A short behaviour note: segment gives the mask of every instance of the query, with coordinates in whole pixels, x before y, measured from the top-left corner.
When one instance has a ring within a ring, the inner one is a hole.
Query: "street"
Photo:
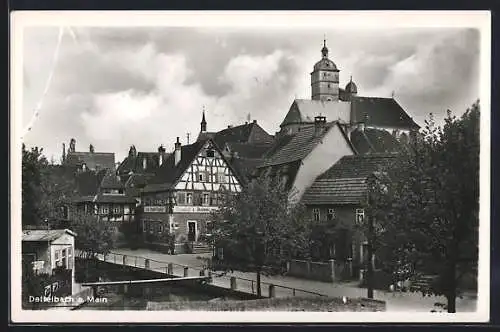
[[[287,287],[285,288],[276,287],[276,296],[286,296],[286,293],[292,295],[290,288],[300,289],[305,291],[318,293],[334,297],[340,297],[345,296],[349,298],[362,297],[366,297],[367,293],[366,289],[357,287],[358,282],[342,282],[332,283],[301,279],[287,276],[275,275],[277,276],[262,276],[262,295],[268,296],[268,284]],[[386,301],[387,307],[387,311],[396,312],[429,312],[435,308],[433,303],[440,302],[445,303],[445,297],[423,297],[418,293],[407,293],[393,292],[374,290],[374,299]],[[146,249],[139,249],[135,250],[124,248],[112,249],[112,252],[123,255],[142,257],[167,264],[170,263],[187,266],[191,268],[190,275],[195,275],[203,268],[204,262],[202,257],[209,258],[212,254],[187,254],[169,255]],[[471,312],[476,310],[476,297],[469,295],[457,300],[457,312]],[[228,283],[230,276],[256,281],[256,274],[251,272],[233,271],[221,279],[216,277],[214,284],[223,283]],[[250,289],[252,282],[238,279],[238,289]],[[296,296],[305,294],[297,291]]]

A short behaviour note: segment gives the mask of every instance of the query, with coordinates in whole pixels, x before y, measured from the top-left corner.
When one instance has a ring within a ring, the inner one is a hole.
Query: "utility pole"
[[[369,299],[373,299],[374,295],[373,283],[374,281],[373,257],[373,218],[369,215],[365,217],[369,218],[368,219],[368,234],[367,257],[367,274],[366,278],[367,282],[367,296]]]
[[[367,208],[365,212],[365,218],[367,218],[366,222],[368,223],[367,236],[367,242],[368,240],[367,249],[366,268],[367,276],[366,274],[367,292],[367,297],[372,300],[374,296],[374,291],[373,287],[374,281],[373,251],[374,233],[374,219],[371,212],[372,199],[373,182],[369,181],[367,197]]]

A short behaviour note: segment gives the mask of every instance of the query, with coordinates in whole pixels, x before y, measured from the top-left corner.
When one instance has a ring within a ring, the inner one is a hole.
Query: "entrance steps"
[[[417,291],[428,290],[431,288],[432,284],[436,279],[438,275],[420,275],[413,280],[410,287],[410,291]]]
[[[201,243],[195,243],[193,244],[193,248],[192,250],[193,254],[212,253],[212,249],[210,245]]]

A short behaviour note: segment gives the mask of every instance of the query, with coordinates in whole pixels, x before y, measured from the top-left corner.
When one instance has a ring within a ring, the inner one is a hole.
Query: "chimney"
[[[66,148],[65,143],[62,143],[63,150],[62,153],[62,162],[64,163],[66,159]]]
[[[363,120],[362,121],[358,123],[358,128],[359,130],[364,132],[366,125],[366,124],[368,121],[369,117],[367,113],[365,112],[363,116]]]
[[[326,126],[326,118],[327,117],[319,115],[321,116],[316,116],[314,119],[314,135],[317,136],[321,135],[323,132]]]
[[[257,124],[257,120],[253,120],[253,123],[256,124]]]
[[[159,165],[157,166],[161,166],[164,160],[165,148],[164,149],[163,145],[159,145],[161,146],[158,148],[159,159],[158,159],[159,161]]]
[[[232,128],[232,125],[228,125],[227,129],[228,127],[228,129]]]
[[[177,140],[175,144],[174,158],[175,166],[177,166],[181,160],[181,144],[179,140],[179,137],[177,137]]]

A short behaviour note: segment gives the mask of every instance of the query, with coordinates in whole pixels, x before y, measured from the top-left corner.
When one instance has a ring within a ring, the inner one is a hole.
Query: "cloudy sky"
[[[121,161],[133,143],[139,151],[155,151],[161,143],[171,149],[177,135],[186,144],[186,133],[191,133],[191,140],[195,139],[199,131],[202,107],[206,108],[209,132],[245,122],[248,115],[273,135],[295,98],[310,98],[310,73],[314,64],[321,56],[320,51],[325,33],[331,57],[340,70],[340,86],[344,86],[352,75],[360,95],[390,97],[393,90],[396,99],[420,125],[431,111],[440,119],[448,109],[459,115],[479,96],[479,32],[471,29],[443,28],[356,30],[214,28],[170,28],[166,27],[100,28],[74,27],[63,31],[55,66],[52,65],[58,44],[59,29],[55,26],[24,29],[23,51],[23,126],[28,126],[37,105],[41,105],[39,114],[23,141],[29,146],[42,146],[47,156],[59,160],[63,143],[75,137],[77,150],[87,151],[91,142],[99,152],[115,152],[117,161]],[[44,94],[52,68],[53,72],[48,89]]]

